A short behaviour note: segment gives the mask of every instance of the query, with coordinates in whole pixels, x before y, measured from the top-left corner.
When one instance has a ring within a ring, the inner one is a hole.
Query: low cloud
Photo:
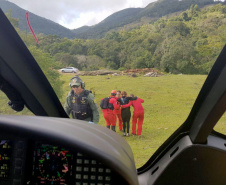
[[[126,8],[133,7],[143,7],[152,2],[157,0],[112,0],[108,1],[104,0],[73,0],[41,0],[37,1],[25,0],[8,0],[11,2],[26,10],[31,12],[42,17],[44,17],[60,24],[71,29],[75,29],[84,25],[92,25],[96,24],[115,12],[119,11]]]

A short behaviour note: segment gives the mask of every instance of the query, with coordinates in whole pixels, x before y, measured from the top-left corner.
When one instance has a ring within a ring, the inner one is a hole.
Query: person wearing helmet
[[[116,109],[120,108],[120,104],[117,103],[117,100],[115,96],[116,96],[116,90],[112,90],[111,93],[110,97],[109,97],[102,99],[101,100],[100,106],[102,109],[103,115],[105,119],[107,128],[111,129],[111,130],[116,132],[115,128],[117,119],[116,118],[116,114],[114,114],[114,109]]]
[[[64,107],[66,113],[70,116],[71,113],[73,119],[76,119],[88,121],[91,123],[96,123],[96,125],[99,121],[99,112],[97,104],[95,102],[94,96],[90,91],[85,89],[85,85],[81,78],[77,76],[75,76],[70,80],[70,84],[71,90],[68,94],[66,100]]]

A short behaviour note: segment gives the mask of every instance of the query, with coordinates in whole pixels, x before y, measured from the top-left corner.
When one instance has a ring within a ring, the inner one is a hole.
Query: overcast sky
[[[98,23],[107,17],[115,12],[119,11],[126,8],[135,7],[144,7],[151,3],[157,0],[36,0],[38,1],[30,0],[7,0],[13,3],[24,9],[42,17],[49,19],[62,25],[68,28],[73,29],[86,25],[90,26]]]

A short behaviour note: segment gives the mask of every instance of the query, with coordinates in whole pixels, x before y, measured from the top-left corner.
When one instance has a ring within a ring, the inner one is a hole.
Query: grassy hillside
[[[133,93],[144,100],[145,118],[143,126],[142,138],[140,139],[134,136],[124,137],[130,145],[134,153],[137,168],[141,167],[167,138],[185,121],[202,86],[206,78],[206,75],[167,75],[169,76],[155,77],[143,77],[141,76],[136,78],[125,76],[80,76],[86,84],[86,89],[92,90],[98,105],[99,105],[101,98],[109,96],[112,89],[119,90],[126,90],[129,94]],[[0,112],[2,114],[14,114],[14,112],[8,108],[7,99],[1,92],[0,94],[0,101],[1,105]],[[69,85],[69,81],[73,74],[62,74],[61,79],[64,80],[64,98],[60,99],[63,105],[67,94],[70,89]],[[226,119],[224,115],[216,129],[226,135]],[[105,120],[100,109],[100,125],[105,126]],[[121,135],[123,134],[118,131],[118,126],[117,128],[117,133]],[[22,113],[24,114],[28,114],[28,110]]]

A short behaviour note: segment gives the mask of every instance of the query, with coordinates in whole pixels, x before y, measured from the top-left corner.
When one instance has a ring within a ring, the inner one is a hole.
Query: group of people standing
[[[114,130],[112,131],[116,131],[115,129],[117,120],[118,118],[118,126],[120,131],[123,131],[123,136],[129,136],[130,124],[131,115],[130,106],[134,106],[134,110],[132,120],[132,134],[135,135],[140,136],[142,132],[142,128],[144,117],[144,110],[142,104],[144,101],[143,99],[136,97],[132,94],[131,93],[128,97],[126,91],[120,91],[112,90],[111,93],[110,97],[102,99],[100,105],[102,109],[103,115],[106,121],[107,128]],[[136,129],[137,125],[138,123],[138,128]]]
[[[128,97],[126,91],[120,91],[112,90],[110,96],[105,98],[101,99],[100,107],[101,107],[106,124],[107,128],[111,129],[112,131],[116,131],[116,124],[118,119],[118,126],[119,130],[123,132],[123,136],[129,136],[130,124],[131,115],[130,106],[133,106],[134,110],[132,120],[132,134],[135,135],[140,136],[142,132],[142,128],[144,117],[144,110],[142,104],[144,101],[143,99],[136,97],[131,93]],[[97,124],[99,121],[99,113],[97,104],[95,103],[94,96],[91,92],[85,89],[85,83],[77,75],[70,80],[71,91],[68,93],[64,107],[65,111],[69,116],[71,114],[74,119],[84,120],[90,122],[88,123],[93,123]],[[136,127],[138,123],[138,128]]]

